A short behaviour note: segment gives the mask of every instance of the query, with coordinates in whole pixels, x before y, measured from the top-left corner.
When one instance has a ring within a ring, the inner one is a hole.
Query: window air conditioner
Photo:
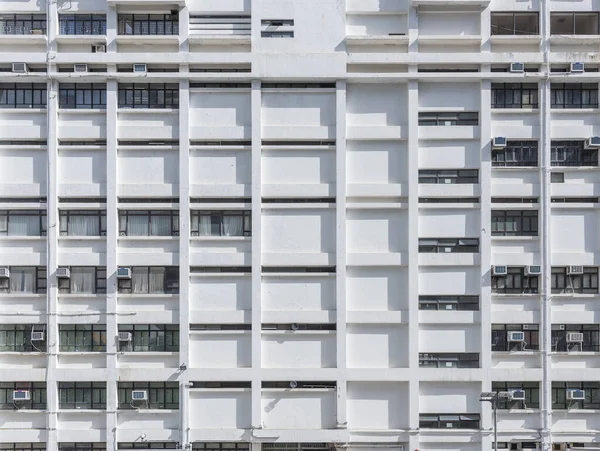
[[[129,332],[118,332],[118,341],[121,342],[131,342],[132,340],[132,334]]]
[[[521,342],[525,341],[525,339],[524,332],[520,331],[511,331],[507,333],[507,340],[510,342]]]
[[[131,269],[127,267],[119,267],[117,270],[117,279],[131,279]]]
[[[578,333],[570,332],[566,334],[566,339],[567,343],[582,343],[584,339],[583,334],[584,333]]]
[[[507,144],[507,140],[506,137],[494,137],[492,140],[492,147],[495,149],[501,149],[506,148]]]
[[[106,46],[104,45],[92,45],[92,53],[106,53]]]
[[[591,137],[586,140],[586,144],[585,145],[586,149],[599,149],[600,147],[600,137]]]
[[[525,391],[520,389],[518,389],[510,392],[510,397],[512,400],[519,401],[525,401]]]
[[[133,67],[133,72],[138,73],[146,73],[147,71],[147,65],[145,64],[134,64]]]
[[[43,341],[45,337],[44,336],[44,332],[40,331],[32,331],[31,334],[31,341]]]
[[[493,275],[498,276],[503,275],[507,275],[507,266],[503,265],[495,265],[493,266],[492,267],[492,271]]]
[[[59,278],[70,278],[70,269],[68,268],[63,267],[61,268],[57,268],[56,273],[56,277]]]
[[[13,401],[29,401],[30,399],[30,391],[28,390],[14,390],[13,393]]]
[[[568,266],[567,269],[567,274],[570,275],[578,275],[583,274],[583,266]]]
[[[0,278],[9,278],[10,276],[10,271],[8,267],[0,267]]]
[[[515,62],[510,64],[509,72],[514,73],[523,73],[524,71],[524,65],[523,63]]]
[[[28,73],[28,67],[26,63],[12,63],[12,72],[15,73]]]
[[[537,265],[531,265],[525,267],[525,275],[528,276],[534,276],[541,275],[541,266]]]
[[[566,394],[566,399],[575,401],[576,400],[584,400],[585,398],[585,392],[584,390],[576,389],[567,389]]]
[[[132,401],[147,401],[148,399],[148,394],[146,390],[133,390],[132,393],[131,397]]]
[[[585,67],[584,63],[578,62],[572,62],[570,66],[570,72],[573,73],[583,73],[585,69]]]
[[[86,73],[88,72],[88,68],[87,64],[75,64],[74,67],[74,72],[79,73]]]

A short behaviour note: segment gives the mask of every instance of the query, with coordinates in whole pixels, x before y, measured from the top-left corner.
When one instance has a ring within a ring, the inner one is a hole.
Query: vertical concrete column
[[[251,168],[252,174],[251,178],[252,208],[252,255],[251,284],[252,294],[251,298],[252,308],[252,391],[252,426],[259,429],[262,425],[261,402],[261,269],[261,213],[262,209],[261,202],[261,141],[262,137],[261,128],[262,124],[261,117],[262,102],[261,93],[261,82],[253,79],[251,90],[252,141],[251,148]]]
[[[107,18],[106,16],[107,24],[106,28],[107,40],[107,53],[113,53],[117,52],[117,43],[116,39],[118,34],[118,16],[117,12],[116,7],[109,7],[107,10]]]
[[[118,364],[117,345],[118,321],[117,312],[118,308],[117,291],[118,291],[116,273],[118,265],[118,211],[117,207],[118,197],[117,163],[118,155],[117,129],[118,87],[116,80],[108,80],[107,85],[106,107],[107,111],[106,124],[106,205],[107,225],[106,248],[107,287],[106,294],[107,359],[106,363],[107,387],[107,416],[106,423],[107,451],[117,451],[117,396]]]
[[[180,275],[179,308],[180,346],[179,350],[180,414],[180,442],[182,446],[188,445],[189,433],[189,405],[188,401],[189,393],[189,380],[187,368],[190,364],[189,341],[189,322],[190,300],[189,290],[190,280],[190,234],[189,189],[190,183],[189,156],[189,132],[190,128],[189,113],[189,107],[190,97],[188,80],[181,80],[180,84],[179,103],[179,204],[180,208],[179,215],[179,267]]]
[[[346,80],[339,80],[336,85],[336,297],[337,347],[337,366],[338,370],[337,389],[337,427],[347,427],[347,414],[346,345],[346,301],[347,297],[346,288],[346,194],[347,187],[346,172],[347,149],[346,144],[346,119],[347,85]]]

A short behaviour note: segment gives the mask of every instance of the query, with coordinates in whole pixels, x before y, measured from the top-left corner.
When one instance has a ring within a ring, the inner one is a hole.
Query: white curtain
[[[40,220],[39,216],[29,215],[11,215],[8,224],[8,236],[40,236]]]
[[[71,215],[69,219],[69,235],[76,236],[99,236],[100,234],[98,216]]]
[[[17,292],[22,292],[33,293],[34,289],[35,275],[35,268],[11,267],[10,270],[10,289],[13,293]]]
[[[81,267],[79,268],[71,268],[70,281],[71,289],[71,293],[94,293],[95,277],[95,268],[85,268]]]
[[[128,215],[127,220],[127,236],[148,236],[148,215]]]
[[[148,293],[148,268],[133,268],[132,273],[132,293]]]
[[[152,215],[150,219],[150,236],[171,236],[171,217],[166,215]]]
[[[165,268],[150,268],[149,273],[149,293],[165,293],[165,283],[164,285],[165,277]]]
[[[202,236],[211,236],[216,235],[212,233],[211,226],[211,216],[207,215],[201,215],[199,218],[199,235]]]
[[[224,236],[243,236],[243,216],[224,216],[223,220]]]

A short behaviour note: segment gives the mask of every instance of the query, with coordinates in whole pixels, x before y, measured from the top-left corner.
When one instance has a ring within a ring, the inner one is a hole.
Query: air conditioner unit
[[[74,72],[81,73],[86,73],[88,72],[88,68],[87,64],[75,64],[74,67]]]
[[[493,266],[492,267],[492,271],[493,275],[498,276],[503,275],[507,275],[507,266],[503,265],[495,265]]]
[[[531,265],[525,267],[525,275],[528,276],[534,276],[541,275],[541,266],[537,265]]]
[[[494,137],[492,140],[492,147],[495,149],[501,149],[506,148],[507,144],[507,138],[505,137]]]
[[[581,343],[585,340],[584,339],[583,333],[574,332],[570,332],[566,334],[566,339],[567,343]]]
[[[9,278],[10,276],[10,271],[8,267],[0,267],[0,278]]]
[[[29,72],[28,67],[26,63],[12,63],[12,72],[15,73],[27,73]]]
[[[133,67],[133,72],[136,73],[146,73],[147,71],[147,65],[145,64],[134,64]]]
[[[44,332],[40,331],[32,331],[31,334],[31,341],[43,341],[45,337],[45,336]]]
[[[118,332],[118,341],[121,342],[131,342],[132,340],[132,334],[129,332]]]
[[[518,389],[510,392],[510,396],[512,400],[519,401],[525,401],[525,391],[520,389]]]
[[[104,45],[92,45],[92,53],[106,53],[106,46]]]
[[[585,392],[584,390],[576,389],[567,389],[566,392],[566,399],[575,401],[576,400],[585,400]]]
[[[131,269],[127,267],[119,267],[117,270],[117,279],[131,279]]]
[[[580,62],[572,62],[570,66],[570,72],[573,73],[582,73],[585,71],[585,67],[584,63]]]
[[[146,390],[133,390],[132,393],[131,397],[132,401],[147,401],[148,399],[148,394]]]
[[[525,339],[525,335],[523,331],[509,331],[507,334],[507,340],[510,342],[523,342]]]
[[[570,275],[578,275],[583,274],[583,266],[568,266],[567,269],[567,274]]]
[[[61,268],[57,268],[56,273],[56,277],[59,278],[70,278],[70,269],[68,268],[63,267]]]
[[[524,71],[524,65],[523,63],[515,62],[513,63],[511,63],[509,68],[509,72],[514,73],[523,73]]]
[[[600,137],[591,137],[587,139],[585,145],[586,149],[599,149],[600,147]]]
[[[13,393],[13,401],[29,401],[30,399],[30,391],[28,390],[14,390]]]

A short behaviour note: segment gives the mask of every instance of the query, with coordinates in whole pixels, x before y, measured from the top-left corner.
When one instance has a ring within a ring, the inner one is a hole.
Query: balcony
[[[47,39],[46,32],[46,25],[45,21],[37,21],[32,20],[26,23],[12,23],[0,16],[0,43],[24,43],[31,44],[35,43],[40,44],[45,44]]]

